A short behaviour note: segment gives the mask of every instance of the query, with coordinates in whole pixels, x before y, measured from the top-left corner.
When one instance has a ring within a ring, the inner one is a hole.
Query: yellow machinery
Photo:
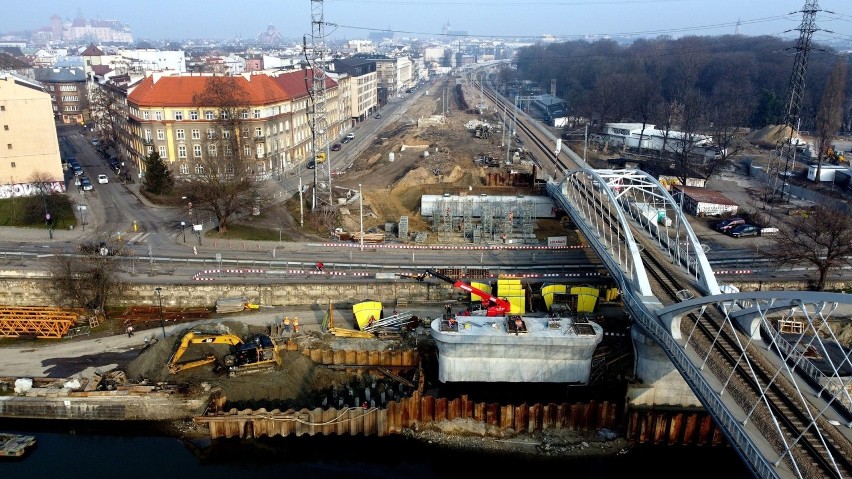
[[[183,337],[179,346],[169,360],[168,365],[170,372],[175,373],[188,369],[216,362],[217,358],[211,354],[199,359],[180,363],[178,362],[191,344],[226,344],[232,347],[232,352],[224,357],[223,364],[228,370],[230,377],[247,368],[252,369],[256,367],[276,364],[280,364],[280,357],[277,346],[269,336],[258,334],[246,341],[234,335],[226,333],[205,333],[194,331],[190,331]]]

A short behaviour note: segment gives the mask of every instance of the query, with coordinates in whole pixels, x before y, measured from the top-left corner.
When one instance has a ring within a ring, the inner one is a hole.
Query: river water
[[[364,437],[309,437],[263,438],[252,440],[202,440],[186,441],[158,432],[156,428],[127,423],[88,423],[3,420],[0,424],[0,431],[37,436],[37,445],[24,458],[0,461],[1,477],[35,479],[45,478],[86,479],[105,477],[127,479],[181,478],[232,479],[272,477],[323,479],[374,478],[458,478],[504,477],[548,471],[556,477],[587,478],[626,477],[652,477],[656,479],[709,478],[743,479],[752,477],[731,448],[667,447],[639,447],[619,456],[528,459],[516,456],[456,451],[398,436],[386,438]]]

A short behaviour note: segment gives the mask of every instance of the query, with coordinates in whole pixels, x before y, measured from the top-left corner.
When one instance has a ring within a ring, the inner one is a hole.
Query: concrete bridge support
[[[631,407],[644,406],[651,407],[704,408],[700,402],[667,355],[654,339],[645,334],[640,327],[634,325],[631,329],[631,335],[635,351],[635,374],[636,382],[628,385],[627,398]]]

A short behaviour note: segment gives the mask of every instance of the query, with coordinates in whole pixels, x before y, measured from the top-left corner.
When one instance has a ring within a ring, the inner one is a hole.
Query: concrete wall
[[[282,284],[242,285],[213,282],[172,285],[159,283],[131,285],[126,294],[119,298],[111,298],[107,305],[111,307],[158,304],[154,287],[162,287],[163,307],[213,307],[219,297],[244,297],[265,306],[317,305],[327,306],[331,302],[335,304],[370,299],[392,305],[399,298],[405,298],[414,303],[434,302],[464,299],[466,294],[448,284],[436,284],[407,281],[373,281],[362,283],[333,283],[322,278],[299,284]],[[55,305],[45,292],[50,283],[41,279],[0,279],[0,305],[15,306],[38,306]]]

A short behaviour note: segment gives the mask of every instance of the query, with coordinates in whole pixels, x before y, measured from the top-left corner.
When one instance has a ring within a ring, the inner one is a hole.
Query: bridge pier
[[[654,407],[666,406],[682,408],[703,407],[679,372],[661,347],[639,327],[634,324],[630,330],[635,352],[635,376],[637,381],[628,385],[627,400],[631,406]]]

